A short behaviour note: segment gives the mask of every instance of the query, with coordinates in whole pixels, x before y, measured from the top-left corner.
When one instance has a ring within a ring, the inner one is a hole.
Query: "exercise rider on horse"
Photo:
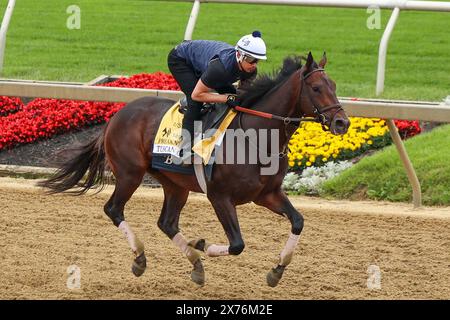
[[[171,50],[168,56],[168,66],[170,71],[186,96],[188,104],[187,110],[184,115],[182,127],[189,132],[189,140],[184,134],[180,155],[181,161],[186,164],[191,163],[191,142],[194,138],[194,121],[200,120],[200,113],[203,103],[225,103],[230,107],[235,107],[239,104],[236,98],[236,90],[232,83],[240,80],[241,84],[256,78],[257,68],[257,61],[266,59],[266,46],[259,31],[254,31],[253,33],[243,36],[234,47],[224,42],[203,40],[184,41]],[[219,94],[211,93],[214,89]]]

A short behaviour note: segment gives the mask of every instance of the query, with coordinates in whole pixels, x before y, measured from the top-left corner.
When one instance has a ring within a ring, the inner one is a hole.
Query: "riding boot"
[[[192,148],[194,140],[194,125],[195,121],[201,119],[201,110],[203,103],[192,100],[189,94],[186,94],[188,105],[183,117],[182,126],[182,137],[183,139],[181,143],[179,157],[175,157],[174,160],[175,164],[180,164],[184,166],[188,166],[193,163],[192,158],[193,154],[192,152]]]

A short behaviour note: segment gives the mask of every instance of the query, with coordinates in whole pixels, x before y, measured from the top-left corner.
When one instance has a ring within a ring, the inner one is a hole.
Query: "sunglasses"
[[[245,61],[250,64],[254,64],[258,63],[259,60],[258,59],[251,56],[249,56],[245,55],[244,58]]]

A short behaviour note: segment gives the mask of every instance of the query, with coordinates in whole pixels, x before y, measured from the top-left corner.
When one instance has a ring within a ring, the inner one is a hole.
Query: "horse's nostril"
[[[345,126],[344,120],[340,119],[339,119],[335,121],[335,126],[338,128],[344,128]]]
[[[341,133],[345,133],[346,132],[348,128],[350,123],[349,120],[344,119],[340,118],[334,121],[334,127],[336,131],[337,132]]]

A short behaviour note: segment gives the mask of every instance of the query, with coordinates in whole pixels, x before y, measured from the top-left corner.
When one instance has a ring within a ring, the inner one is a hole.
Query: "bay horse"
[[[105,184],[104,170],[109,167],[115,178],[115,190],[104,207],[104,212],[124,234],[135,256],[132,265],[132,272],[137,276],[142,275],[146,267],[146,260],[143,243],[139,240],[126,221],[124,215],[124,206],[141,183],[143,176],[147,172],[161,183],[164,193],[164,201],[157,225],[182,251],[193,266],[190,279],[202,286],[205,281],[205,274],[201,259],[201,251],[211,257],[240,254],[244,249],[244,242],[241,233],[236,210],[237,205],[253,202],[287,218],[291,224],[290,235],[280,255],[278,265],[270,270],[267,276],[267,284],[273,287],[278,284],[286,267],[290,263],[304,225],[303,216],[293,206],[281,187],[288,168],[287,151],[288,142],[304,117],[312,117],[333,134],[343,134],[347,132],[350,123],[336,96],[336,85],[323,70],[327,61],[325,53],[318,65],[310,52],[306,58],[290,57],[286,58],[280,71],[276,74],[260,76],[237,94],[243,107],[273,115],[274,120],[240,112],[231,123],[228,129],[279,129],[279,149],[274,152],[279,165],[275,175],[261,175],[261,164],[215,164],[211,179],[207,184],[207,197],[211,203],[229,241],[229,245],[208,244],[204,239],[188,241],[179,230],[180,213],[186,202],[190,191],[202,192],[195,176],[152,169],[152,146],[162,117],[175,101],[159,97],[146,97],[130,102],[112,117],[98,138],[76,149],[77,153],[63,163],[53,177],[39,182],[39,186],[48,188],[47,193],[67,192],[78,195]],[[302,66],[302,59],[306,61]]]

